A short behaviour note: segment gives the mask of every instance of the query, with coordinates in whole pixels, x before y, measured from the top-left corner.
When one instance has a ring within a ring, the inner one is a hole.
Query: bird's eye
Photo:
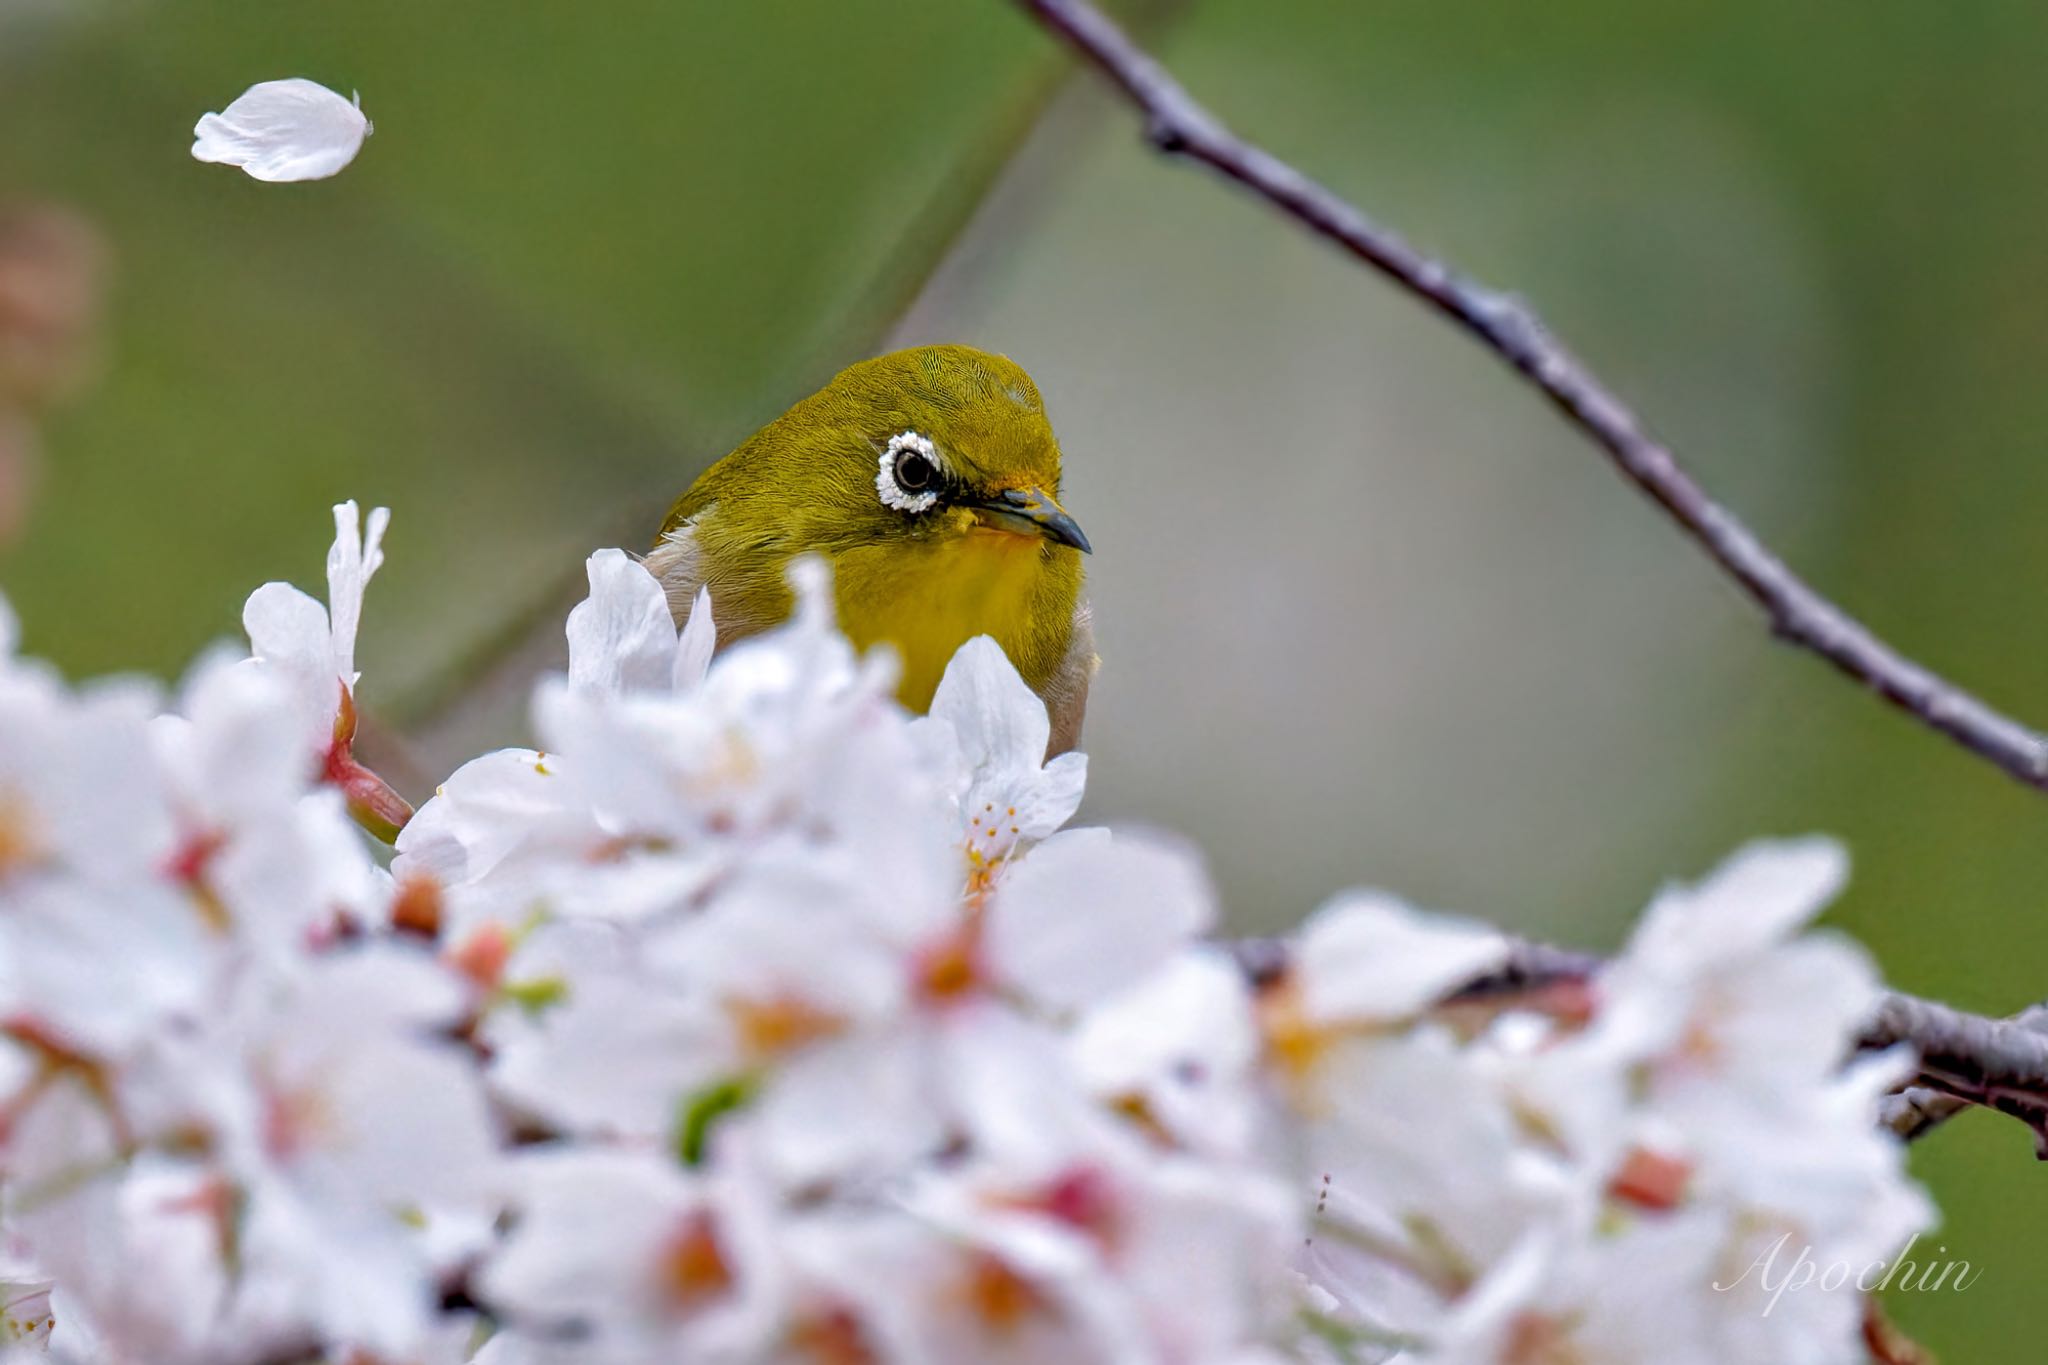
[[[900,489],[913,492],[923,490],[935,477],[936,471],[931,460],[915,449],[906,449],[898,453],[894,468],[895,481]]]
[[[881,453],[876,483],[878,494],[884,505],[896,510],[915,514],[926,512],[937,504],[944,477],[944,467],[933,441],[913,430],[902,432],[890,438]]]

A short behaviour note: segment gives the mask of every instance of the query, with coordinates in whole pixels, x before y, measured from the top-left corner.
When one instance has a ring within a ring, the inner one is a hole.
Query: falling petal
[[[206,113],[196,125],[193,155],[198,160],[239,166],[254,178],[274,183],[326,178],[337,173],[353,160],[372,127],[359,105],[310,80],[295,78],[256,84],[220,113]]]

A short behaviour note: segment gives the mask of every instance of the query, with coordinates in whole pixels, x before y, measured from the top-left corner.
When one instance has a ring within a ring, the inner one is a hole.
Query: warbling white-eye
[[[670,511],[647,565],[663,583],[679,625],[686,619],[699,587],[709,588],[720,648],[784,620],[794,605],[786,573],[792,558],[813,553],[830,562],[840,626],[858,648],[887,643],[902,660],[898,697],[910,710],[925,711],[952,653],[974,635],[991,635],[1049,708],[1054,753],[1074,747],[1096,661],[1082,587],[1088,539],[1060,504],[1061,456],[1037,388],[1025,371],[1006,358],[954,344],[901,350],[852,365],[706,470]]]

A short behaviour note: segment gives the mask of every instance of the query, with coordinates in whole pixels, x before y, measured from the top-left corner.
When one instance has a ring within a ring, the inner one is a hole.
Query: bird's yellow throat
[[[1042,687],[1057,668],[1067,647],[1066,629],[1079,583],[1076,555],[1051,553],[1043,539],[977,526],[912,547],[862,547],[842,551],[835,559],[837,605],[843,630],[859,648],[886,643],[898,653],[902,667],[897,696],[908,709],[926,710],[948,661],[963,643],[978,635],[992,635],[1032,687]],[[1046,604],[1064,599],[1066,606],[1048,613]]]

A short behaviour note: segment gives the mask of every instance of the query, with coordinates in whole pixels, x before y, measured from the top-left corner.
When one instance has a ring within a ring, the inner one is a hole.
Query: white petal
[[[831,1041],[800,1054],[776,1073],[774,1083],[759,1100],[759,1120],[764,1153],[781,1180],[793,1188],[852,1171],[896,1169],[910,1154],[933,1149],[943,1139],[928,1060],[915,1035],[904,1030],[862,1038]]]
[[[352,161],[372,128],[359,105],[309,80],[295,78],[256,84],[220,113],[206,113],[195,126],[194,158],[242,167],[252,178],[276,183],[331,177]]]
[[[603,549],[591,555],[585,563],[591,594],[570,612],[566,629],[570,654],[569,679],[576,691],[615,694],[625,691],[669,691],[674,681],[678,637],[660,583],[641,565],[618,549]]]
[[[692,690],[703,681],[716,646],[716,631],[710,594],[708,587],[699,590],[676,647],[673,675],[673,686],[678,692]]]
[[[824,559],[816,555],[806,554],[791,561],[785,573],[796,600],[791,620],[797,626],[813,631],[827,631],[833,626],[835,618],[830,567]]]
[[[243,626],[251,641],[252,661],[246,666],[264,671],[276,679],[296,715],[306,743],[317,747],[327,744],[340,700],[340,677],[335,664],[328,614],[318,601],[289,584],[274,582],[262,585],[249,596],[243,610]]]
[[[1660,893],[1646,912],[1622,961],[1687,973],[1750,956],[1787,937],[1819,913],[1847,879],[1848,859],[1841,846],[1828,838],[1812,837],[1792,840],[1755,842],[1740,850],[1696,885],[1673,887]]]
[[[591,838],[591,826],[583,814],[568,807],[559,770],[568,761],[526,749],[503,749],[470,760],[447,779],[398,835],[393,873],[401,877],[424,871],[450,885],[479,880],[516,853],[579,848]]]
[[[336,535],[327,557],[329,612],[336,671],[339,677],[353,687],[357,677],[354,666],[354,651],[366,585],[382,563],[381,541],[389,521],[389,508],[374,508],[369,515],[366,532],[359,533],[357,504],[351,500],[333,507]]]
[[[1251,1062],[1258,1048],[1245,974],[1218,951],[1205,945],[1190,949],[1089,1013],[1073,1033],[1072,1048],[1084,1082],[1094,1093],[1109,1097],[1140,1090],[1158,1078],[1172,1074],[1192,1058],[1200,1058],[1203,1070],[1212,1075],[1233,1075]]]
[[[679,1098],[709,1082],[707,1061],[716,1057],[723,1030],[711,1002],[657,992],[625,974],[594,974],[568,981],[568,998],[548,1011],[538,1027],[501,1047],[490,1073],[494,1090],[527,1112],[574,1131],[620,1133],[645,1139],[661,1133],[674,1119]]]
[[[1141,1098],[1150,1116],[1194,1151],[1242,1152],[1253,1138],[1258,1118],[1245,1079],[1260,1050],[1249,988],[1243,971],[1218,948],[1196,944],[1130,988],[1113,995],[1085,1014],[1071,1036],[1070,1049],[1080,1082],[1101,1101]]]
[[[242,615],[243,627],[250,639],[255,658],[294,667],[319,662],[324,673],[331,646],[327,613],[319,602],[297,588],[279,581],[262,585],[247,598]]]
[[[1028,687],[999,646],[984,635],[966,642],[949,662],[926,719],[916,723],[920,746],[941,772],[951,771],[959,799],[964,841],[979,861],[995,863],[1019,842],[1045,839],[1063,826],[1079,806],[1086,786],[1087,756],[1073,752],[1045,762],[1050,726],[1044,702]],[[931,730],[950,730],[957,743],[951,747],[931,740]]]
[[[1111,837],[1106,829],[1063,832],[1034,849],[1000,883],[987,920],[985,944],[991,963],[1006,981],[1054,1009],[1084,1006],[1134,982],[1158,966],[1214,920],[1215,906],[1205,875],[1193,855],[1168,843],[1144,838]]]
[[[1383,892],[1355,892],[1332,901],[1310,918],[1298,935],[1295,952],[1305,1003],[1312,1016],[1321,1019],[1395,1020],[1425,1009],[1454,987],[1501,964],[1508,950],[1504,938],[1487,926],[1415,910]]]
[[[950,660],[933,697],[928,713],[951,724],[959,737],[964,759],[976,770],[1039,768],[1050,738],[1050,724],[1044,704],[1023,681],[998,644],[989,636],[977,636],[962,646]]]
[[[523,1218],[482,1274],[484,1286],[493,1298],[541,1321],[581,1315],[596,1321],[624,1306],[636,1285],[659,1261],[663,1241],[694,1203],[693,1185],[680,1169],[651,1152],[541,1148],[518,1158]]]

